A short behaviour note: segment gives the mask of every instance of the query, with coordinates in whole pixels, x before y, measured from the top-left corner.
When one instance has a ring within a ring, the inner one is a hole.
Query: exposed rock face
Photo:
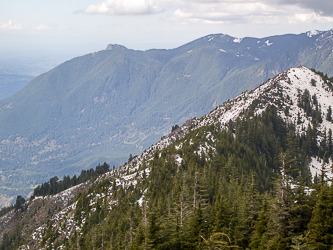
[[[111,50],[117,48],[126,48],[126,47],[121,45],[115,44],[109,44],[106,48],[105,50]]]

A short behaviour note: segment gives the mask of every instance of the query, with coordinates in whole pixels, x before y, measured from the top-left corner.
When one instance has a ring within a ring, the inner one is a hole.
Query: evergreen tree
[[[242,193],[241,205],[240,210],[238,228],[239,226],[239,235],[240,233],[239,239],[237,243],[238,246],[245,248],[250,245],[250,240],[253,234],[255,228],[254,227],[255,222],[258,216],[259,207],[259,194],[257,190],[254,178],[254,172],[251,175],[251,181],[246,184],[246,188]],[[248,178],[243,177],[243,180],[246,180]]]
[[[156,212],[154,210],[152,213],[151,211],[150,217],[148,221],[148,227],[147,231],[148,245],[149,249],[155,249],[157,246],[159,242],[158,231],[159,233],[159,228],[157,220]]]
[[[325,183],[321,188],[319,195],[318,200],[315,206],[309,225],[309,234],[307,240],[308,244],[316,249],[321,250],[325,250],[332,249],[333,243],[333,189],[331,185],[330,187]]]
[[[201,239],[200,235],[205,235],[206,232],[203,230],[205,229],[204,222],[202,214],[201,205],[199,201],[197,208],[195,206],[194,211],[186,227],[186,231],[184,235],[185,237],[183,240],[185,244],[183,245],[184,249],[201,249]]]
[[[288,170],[289,162],[286,161],[286,154],[281,151],[280,156],[280,161],[282,166],[281,171],[282,176],[276,180],[275,186],[275,190],[274,199],[272,200],[269,214],[270,218],[268,224],[268,229],[266,234],[269,238],[267,249],[285,249],[289,248],[291,239],[290,238],[290,230],[289,232],[290,225],[291,209],[294,199],[292,190],[290,186],[291,176],[287,173],[291,173]]]
[[[231,208],[227,205],[229,205],[229,201],[222,195],[224,194],[218,194],[216,200],[212,209],[212,220],[211,224],[213,225],[213,232],[221,232],[227,234],[229,233],[229,225],[231,217]]]
[[[144,229],[142,224],[140,224],[140,226],[138,228],[135,236],[133,242],[131,249],[135,250],[136,249],[141,250],[139,249],[144,249],[145,235]]]
[[[268,215],[269,209],[269,202],[268,200],[269,198],[267,194],[264,197],[260,212],[259,217],[255,224],[255,228],[254,233],[251,239],[251,243],[249,245],[253,250],[266,249],[267,242],[266,238],[268,237],[265,235],[267,231],[267,227],[269,219],[269,213]]]
[[[16,199],[15,208],[16,211],[20,210],[18,209],[23,209],[23,204],[25,203],[25,199],[20,195],[18,195]]]

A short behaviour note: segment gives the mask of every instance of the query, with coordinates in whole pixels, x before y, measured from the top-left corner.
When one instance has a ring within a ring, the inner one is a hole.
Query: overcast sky
[[[240,38],[247,37],[262,37],[290,33],[298,34],[315,29],[325,31],[333,28],[333,0],[327,0],[28,0],[0,0],[0,51],[35,50],[80,50],[88,53],[104,49],[110,43],[125,45],[127,48],[143,50],[154,48],[174,48],[198,38],[210,34],[221,33]]]

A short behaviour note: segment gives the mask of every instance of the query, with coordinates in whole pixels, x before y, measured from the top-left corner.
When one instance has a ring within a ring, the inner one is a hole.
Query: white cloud
[[[225,0],[103,0],[102,2],[88,6],[83,13],[92,14],[121,15],[149,15],[163,12],[167,12],[168,16],[167,20],[183,24],[203,22],[204,23],[253,23],[257,24],[264,23],[268,24],[285,23],[307,23],[309,20],[330,22],[330,14],[333,18],[333,1],[323,0]]]
[[[0,22],[0,29],[5,30],[19,30],[23,29],[23,25],[19,23],[14,23],[12,22],[14,21],[10,20],[6,23],[4,23]]]
[[[143,15],[159,13],[164,10],[152,0],[105,0],[97,4],[93,4],[88,6],[84,11],[84,13],[91,14],[98,14],[119,15]]]
[[[325,16],[318,15],[317,13],[313,12],[311,13],[296,13],[292,16],[289,19],[289,23],[293,24],[298,23],[308,23],[319,22],[317,23],[324,22],[333,22],[333,17]]]
[[[312,22],[314,19],[316,15],[315,13],[299,13],[295,14],[295,15],[291,17],[289,22],[292,23],[303,23]]]
[[[38,26],[34,29],[39,30],[47,30],[51,29],[51,27],[46,25],[41,24],[41,25]]]
[[[186,19],[190,20],[193,22],[197,22],[200,20],[206,23],[264,23],[268,21],[270,24],[274,19],[274,24],[280,20],[276,20],[273,17],[285,15],[285,9],[277,8],[267,5],[262,2],[256,1],[236,1],[228,2],[230,1],[210,2],[201,2],[197,1],[195,2],[184,2],[178,5],[178,7],[173,13],[172,20],[178,21]]]

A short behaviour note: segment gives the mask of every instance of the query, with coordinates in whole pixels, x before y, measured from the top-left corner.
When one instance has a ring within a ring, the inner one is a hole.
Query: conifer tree
[[[159,226],[157,220],[156,212],[154,211],[153,210],[150,214],[150,216],[148,222],[147,234],[148,244],[148,249],[153,249],[157,247],[159,240],[158,234],[159,230]]]
[[[240,218],[238,224],[240,236],[237,244],[241,247],[245,248],[249,245],[251,237],[253,233],[255,220],[257,219],[259,208],[259,195],[257,191],[255,182],[254,178],[254,174],[252,171],[251,176],[251,180],[246,185],[245,189],[242,193],[241,204],[239,218]],[[245,180],[248,179],[244,177],[241,179]]]
[[[218,194],[216,200],[212,209],[212,221],[211,223],[213,227],[213,232],[221,232],[226,234],[230,233],[228,231],[231,214],[230,207],[228,206],[229,202],[228,202],[226,197],[222,194]]]
[[[259,215],[259,217],[255,224],[255,228],[254,233],[251,239],[251,243],[249,245],[253,250],[266,249],[267,239],[266,241],[267,235],[265,235],[267,231],[267,227],[269,219],[269,199],[268,194],[265,194]]]
[[[200,235],[205,234],[204,229],[205,229],[204,225],[204,221],[203,219],[201,206],[200,201],[195,209],[194,207],[194,211],[186,226],[186,230],[184,234],[184,248],[187,249],[202,249],[200,248],[201,240]]]
[[[269,239],[267,247],[269,249],[288,249],[291,241],[289,229],[290,225],[291,207],[294,201],[293,193],[290,187],[290,182],[291,178],[288,171],[289,162],[286,161],[287,154],[281,151],[280,156],[281,168],[281,172],[282,176],[276,180],[275,185],[275,192],[274,197],[271,203],[269,214],[268,229],[266,235]]]
[[[327,172],[325,160],[323,158],[323,161],[320,178],[319,191],[318,198],[314,210],[313,210],[311,219],[308,226],[309,228],[309,234],[307,240],[308,244],[316,249],[321,250],[331,249],[333,245],[333,187],[327,184],[328,179],[327,176]]]
[[[133,241],[132,248],[133,250],[136,249],[141,250],[139,249],[144,249],[144,245],[145,237],[144,229],[142,223],[140,223]]]
[[[321,250],[332,249],[333,243],[333,191],[332,186],[329,187],[326,183],[321,188],[319,195],[318,200],[313,211],[311,219],[309,225],[309,235],[307,241],[308,244],[316,249]]]

